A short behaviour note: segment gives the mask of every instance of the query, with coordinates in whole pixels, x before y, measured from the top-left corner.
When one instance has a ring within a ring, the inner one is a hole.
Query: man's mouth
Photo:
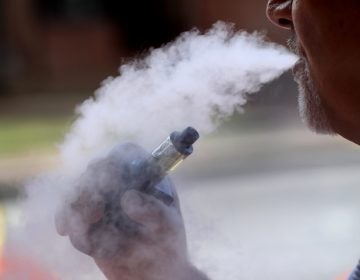
[[[299,79],[303,74],[305,70],[305,60],[304,58],[300,58],[295,64],[292,69],[293,74],[296,80],[298,81]]]
[[[296,54],[299,58],[299,59],[295,64],[292,69],[293,74],[296,81],[298,82],[302,80],[303,76],[306,66],[306,54],[303,48],[297,39],[297,38],[294,31],[292,36],[288,41],[288,46],[290,50]]]
[[[293,74],[294,76],[298,76],[300,73],[304,71],[305,67],[305,60],[304,58],[300,58],[294,65],[292,69]]]

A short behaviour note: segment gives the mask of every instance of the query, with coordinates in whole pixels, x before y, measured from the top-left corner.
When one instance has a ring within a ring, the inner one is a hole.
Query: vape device
[[[189,127],[181,132],[176,131],[170,134],[170,136],[156,148],[148,159],[140,161],[135,161],[131,163],[130,176],[134,182],[130,182],[129,186],[140,191],[153,196],[164,202],[165,204],[170,205],[173,201],[171,190],[163,188],[161,189],[156,186],[168,173],[172,171],[187,157],[193,152],[193,144],[200,138],[198,133],[193,127]]]

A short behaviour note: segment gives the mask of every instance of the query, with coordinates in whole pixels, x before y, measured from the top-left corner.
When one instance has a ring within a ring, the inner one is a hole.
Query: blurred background
[[[188,221],[190,245],[198,251],[193,258],[201,265],[204,259],[219,258],[232,259],[212,267],[203,267],[216,279],[225,279],[223,272],[237,270],[242,279],[282,279],[333,279],[350,270],[360,255],[360,206],[357,202],[360,160],[357,147],[337,137],[317,136],[307,131],[297,116],[296,87],[289,72],[251,97],[244,114],[234,116],[213,135],[203,140],[191,163],[183,166],[174,177],[181,187],[180,193],[183,199],[185,216]],[[58,164],[56,144],[60,143],[74,118],[74,108],[96,90],[103,79],[116,74],[120,64],[152,47],[158,47],[175,38],[182,32],[194,27],[205,30],[218,20],[233,22],[240,29],[265,31],[269,40],[285,44],[288,33],[270,25],[265,16],[266,0],[253,1],[249,0],[135,0],[129,1],[107,0],[1,0],[0,5],[0,244],[0,256],[8,245],[6,235],[10,228],[21,225],[18,203],[22,196],[24,182],[36,175],[52,169]],[[0,258],[0,275],[6,267],[25,271],[35,279],[48,279],[36,264],[26,265],[18,258]],[[216,224],[222,239],[212,242],[211,228],[201,231],[206,242],[198,245],[199,231],[189,217],[201,215],[205,224]],[[11,252],[17,256],[22,252]]]

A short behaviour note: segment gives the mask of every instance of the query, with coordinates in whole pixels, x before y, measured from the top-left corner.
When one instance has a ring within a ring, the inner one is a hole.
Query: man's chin
[[[322,102],[318,93],[316,89],[308,75],[304,72],[301,77],[297,77],[296,80],[299,86],[299,94],[298,101],[300,117],[309,128],[313,131],[323,134],[328,134],[333,135],[335,133],[331,125],[323,106]]]
[[[297,39],[294,31],[291,38],[288,41],[288,46],[293,52],[299,56],[299,60],[297,62],[294,66],[293,71],[294,77],[299,86],[299,97],[298,99],[300,116],[310,129],[318,133],[329,134],[335,134],[326,113],[319,94],[317,89],[314,85],[313,81],[311,77],[308,64],[306,58],[306,56]]]

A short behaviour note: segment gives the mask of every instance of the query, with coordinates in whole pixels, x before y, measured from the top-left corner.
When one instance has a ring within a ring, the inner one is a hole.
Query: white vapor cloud
[[[148,149],[155,146],[173,130],[181,130],[188,126],[192,126],[198,130],[202,136],[215,130],[221,122],[243,107],[246,102],[246,95],[258,91],[262,85],[275,79],[294,64],[296,57],[281,46],[264,41],[263,36],[257,33],[251,34],[241,31],[235,31],[231,25],[219,22],[211,29],[203,34],[196,30],[184,33],[177,39],[161,48],[151,50],[146,57],[136,59],[121,66],[119,76],[106,79],[94,95],[77,108],[78,117],[60,147],[61,165],[53,174],[40,178],[27,186],[28,194],[24,204],[26,224],[17,231],[16,235],[25,247],[50,266],[59,274],[61,279],[101,279],[100,273],[94,271],[95,265],[85,256],[73,249],[66,238],[61,237],[56,234],[53,221],[54,211],[64,198],[71,187],[73,178],[78,177],[91,159],[106,152],[121,141],[128,140],[136,142]]]

